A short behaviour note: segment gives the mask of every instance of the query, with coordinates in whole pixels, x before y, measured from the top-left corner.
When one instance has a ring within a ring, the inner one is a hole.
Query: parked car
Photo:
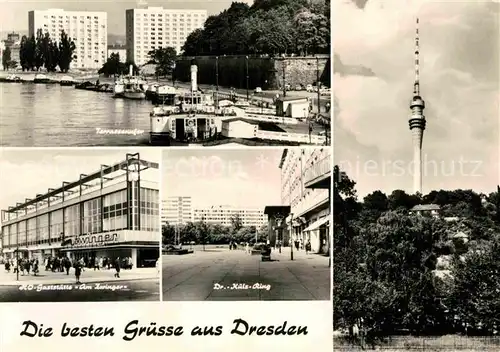
[[[296,85],[295,90],[297,91],[301,91],[302,90],[302,86],[303,85],[300,84]]]
[[[286,91],[290,91],[291,89],[291,85],[289,84],[285,84],[285,89]]]
[[[254,93],[262,93],[262,88],[260,87],[256,87],[254,91]]]
[[[309,83],[306,87],[306,91],[309,92],[313,92],[314,90],[313,86],[310,84]]]

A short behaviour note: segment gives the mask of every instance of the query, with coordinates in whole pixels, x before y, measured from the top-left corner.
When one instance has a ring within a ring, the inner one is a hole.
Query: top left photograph
[[[0,16],[0,147],[181,146],[331,146],[331,63],[330,0],[298,0],[282,1],[246,0],[236,3],[231,0],[169,3],[158,1],[104,1],[83,3],[75,0],[51,1],[3,1]]]

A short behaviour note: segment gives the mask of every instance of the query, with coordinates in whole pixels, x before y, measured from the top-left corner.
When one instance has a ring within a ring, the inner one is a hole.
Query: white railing
[[[292,133],[273,132],[267,131],[262,131],[260,130],[256,132],[255,137],[258,138],[271,140],[290,141],[299,143],[319,145],[324,145],[326,142],[326,138],[323,136],[313,135],[309,136],[308,134]]]
[[[297,119],[293,118],[285,117],[281,117],[274,115],[266,115],[246,114],[244,118],[257,121],[270,122],[285,124],[298,124],[299,122]]]

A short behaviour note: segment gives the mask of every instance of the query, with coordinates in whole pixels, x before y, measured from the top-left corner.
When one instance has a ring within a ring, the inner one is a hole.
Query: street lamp
[[[17,248],[16,251],[16,281],[19,281],[19,230],[17,230],[16,235]]]
[[[245,57],[246,71],[246,93],[247,101],[249,101],[249,74],[248,61],[249,57],[247,56]]]
[[[216,56],[216,109],[218,109],[218,103],[219,85],[219,58],[220,57]]]
[[[317,88],[317,94],[318,112],[318,118],[321,110],[320,107],[320,88],[321,84],[320,83],[319,64],[319,58],[320,57],[316,56],[316,65],[317,71],[316,69],[317,76],[317,80],[316,84]]]
[[[293,213],[290,213],[290,240],[291,254],[291,258],[292,262],[294,260],[293,255],[293,246],[294,244],[292,235],[293,231]]]
[[[283,54],[282,57],[282,64],[283,82],[283,97],[286,97],[286,84],[285,67],[285,54]]]

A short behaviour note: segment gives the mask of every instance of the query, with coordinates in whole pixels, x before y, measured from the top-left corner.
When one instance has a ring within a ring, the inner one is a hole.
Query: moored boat
[[[5,79],[6,82],[17,83],[18,83],[22,82],[21,78],[18,76],[14,74],[10,74],[12,75],[7,76]]]
[[[61,86],[73,86],[75,83],[75,81],[73,77],[66,75],[62,77],[59,83],[60,83]]]
[[[146,95],[145,92],[138,88],[132,85],[133,86],[129,87],[126,86],[124,91],[123,93],[123,97],[127,99],[129,99],[140,100],[145,99]]]
[[[43,84],[50,83],[51,81],[49,77],[43,74],[36,74],[33,82]]]

